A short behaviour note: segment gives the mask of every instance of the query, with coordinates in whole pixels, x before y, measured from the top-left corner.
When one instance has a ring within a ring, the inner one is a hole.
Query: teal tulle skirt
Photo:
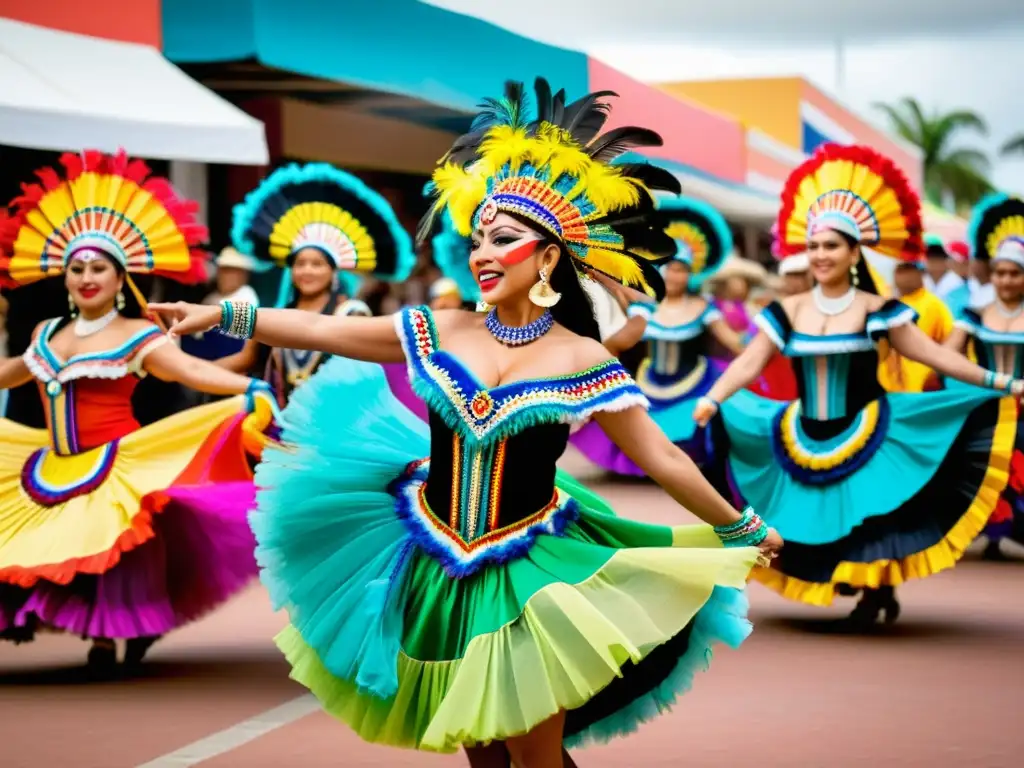
[[[560,471],[555,482],[578,512],[560,534],[539,534],[526,554],[455,579],[424,549],[409,522],[408,490],[423,482],[423,460],[429,450],[428,425],[394,399],[380,367],[334,358],[294,394],[284,415],[283,449],[269,449],[257,471],[258,503],[251,520],[258,541],[257,558],[274,605],[288,609],[290,623],[276,640],[292,666],[292,677],[311,690],[326,709],[371,742],[443,752],[522,734],[560,710],[567,710],[566,744],[578,745],[622,735],[669,708],[710,660],[713,644],[738,645],[750,632],[743,589],[757,553],[753,548],[723,549],[709,526],[656,527],[616,517],[602,499]]]

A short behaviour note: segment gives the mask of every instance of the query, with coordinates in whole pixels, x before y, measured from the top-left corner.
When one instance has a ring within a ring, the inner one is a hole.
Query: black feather
[[[564,125],[565,115],[565,110],[566,94],[563,88],[554,94],[552,101],[552,110],[550,122],[555,125],[561,127]]]
[[[550,122],[552,110],[552,94],[550,86],[546,79],[539,77],[535,80],[535,95],[537,103],[537,122]]]
[[[678,178],[673,174],[665,169],[649,163],[619,163],[614,166],[620,169],[623,174],[636,179],[644,184],[648,189],[681,194],[681,185]]]
[[[609,96],[616,97],[616,93],[612,91],[599,91],[580,99],[567,106],[565,112],[565,130],[572,135],[581,146],[585,146],[600,132],[608,118],[610,111],[610,105],[600,100]]]
[[[624,126],[612,130],[595,139],[587,148],[587,152],[593,160],[607,163],[626,152],[638,147],[656,147],[664,145],[660,135],[652,130],[629,126]]]

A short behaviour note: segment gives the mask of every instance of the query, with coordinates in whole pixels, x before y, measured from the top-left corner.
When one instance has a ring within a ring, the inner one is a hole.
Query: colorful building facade
[[[922,154],[918,148],[879,129],[801,77],[693,81],[659,84],[658,88],[671,95],[691,100],[708,108],[730,115],[746,128],[746,184],[765,191],[777,192],[789,171],[822,144],[827,142],[867,144],[890,157],[900,166],[917,189],[921,189],[923,177]]]

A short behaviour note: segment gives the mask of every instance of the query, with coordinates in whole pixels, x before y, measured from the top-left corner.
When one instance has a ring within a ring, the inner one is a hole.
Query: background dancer
[[[268,387],[182,353],[156,325],[141,318],[140,300],[129,272],[154,273],[191,280],[202,277],[202,253],[195,248],[206,233],[193,219],[194,205],[177,197],[167,180],[152,177],[141,162],[89,152],[61,157],[67,178],[48,168],[38,173],[46,186],[30,185],[12,205],[13,217],[0,225],[0,271],[15,286],[63,273],[71,316],[42,322],[26,355],[0,362],[0,389],[37,380],[47,419],[46,431],[0,421],[0,636],[17,641],[29,640],[40,626],[92,639],[88,666],[97,675],[108,676],[116,666],[115,640],[126,639],[125,665],[136,665],[156,638],[220,604],[257,575],[246,514],[254,499],[252,476],[246,459],[245,414],[262,397],[264,421],[269,421]],[[148,373],[210,393],[248,395],[190,409],[141,428],[132,413],[131,397],[138,381]]]
[[[988,262],[995,294],[994,302],[981,309],[966,308],[961,311],[947,345],[960,352],[967,352],[983,367],[995,374],[1017,378],[1024,376],[1024,201],[997,193],[985,199],[975,208],[970,225],[969,234],[975,258]],[[988,541],[984,557],[993,560],[1007,559],[1001,547],[1002,539],[1013,536],[1018,542],[1024,540],[1024,456],[1021,449],[1024,434],[1018,425],[1017,440],[1010,469],[1010,480],[984,531]]]
[[[355,298],[359,288],[358,273],[370,273],[380,280],[406,280],[416,262],[411,241],[384,198],[355,177],[328,164],[316,163],[303,166],[292,165],[276,170],[235,209],[232,236],[236,249],[261,261],[284,268],[277,305],[325,315],[371,315],[368,305]],[[269,347],[250,340],[239,353],[218,360],[220,366],[239,372],[257,371],[273,388],[280,406],[284,406],[294,389],[309,379],[328,358],[320,351]]]
[[[762,509],[790,543],[774,567],[754,575],[785,597],[815,605],[830,605],[838,589],[860,588],[865,594],[850,618],[858,629],[874,624],[881,615],[893,622],[900,611],[894,588],[908,579],[924,577],[954,566],[990,516],[1005,485],[1016,431],[1016,397],[1024,391],[1024,381],[984,370],[928,338],[915,324],[916,313],[904,304],[875,295],[875,282],[859,250],[862,245],[893,259],[917,259],[923,251],[919,201],[894,163],[867,148],[826,145],[793,172],[784,189],[778,227],[784,252],[808,253],[816,287],[810,292],[770,306],[758,319],[759,334],[699,404],[693,418],[703,424],[720,411],[714,450],[726,460],[725,472],[738,496]],[[922,394],[886,394],[877,379],[879,358],[891,346],[904,356],[978,387]],[[793,359],[801,399],[781,405],[741,391],[777,349]]]
[[[659,303],[630,301],[622,292],[612,292],[625,307],[628,320],[624,327],[603,342],[611,353],[618,356],[641,341],[646,341],[647,354],[636,373],[637,384],[651,403],[651,416],[669,439],[683,450],[699,465],[705,461],[704,431],[696,427],[691,416],[696,399],[707,392],[728,363],[707,357],[708,339],[713,338],[735,355],[743,351],[742,339],[725,321],[719,311],[699,294],[702,284],[721,267],[732,250],[732,236],[727,224],[716,210],[697,200],[681,198],[662,201],[654,220],[676,244],[675,254],[660,268],[665,284],[665,298]],[[625,455],[596,422],[590,422],[572,437],[571,443],[590,460],[605,470],[623,475],[644,476],[643,471]]]

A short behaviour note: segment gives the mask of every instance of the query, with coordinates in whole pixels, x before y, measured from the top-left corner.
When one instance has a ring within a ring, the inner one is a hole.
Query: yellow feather
[[[433,181],[439,193],[434,205],[435,213],[448,208],[453,225],[460,235],[467,236],[471,235],[473,214],[486,195],[486,181],[490,164],[479,162],[465,170],[454,163],[448,163],[436,169],[433,175]]]
[[[516,128],[506,125],[499,125],[490,129],[481,143],[478,154],[494,169],[499,169],[509,162],[513,168],[517,168],[529,153],[533,142],[528,136],[525,128]]]
[[[644,278],[642,270],[638,263],[629,257],[617,252],[605,249],[596,244],[590,246],[584,264],[604,273],[626,285],[639,287],[647,293],[653,296],[653,291]]]

